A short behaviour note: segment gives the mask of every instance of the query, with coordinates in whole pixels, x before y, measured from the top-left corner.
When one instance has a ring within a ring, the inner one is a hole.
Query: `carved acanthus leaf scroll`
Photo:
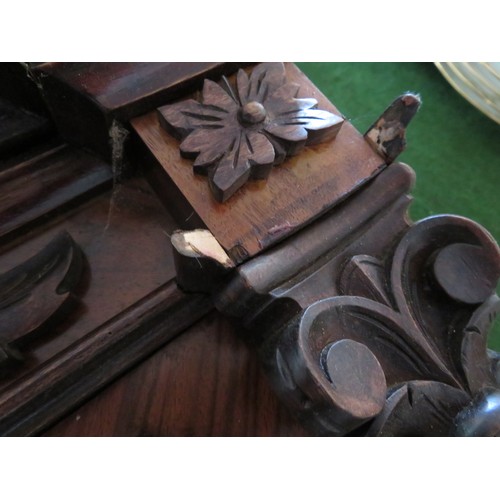
[[[159,108],[159,119],[163,127],[172,134],[181,139],[180,149],[183,156],[195,159],[193,166],[195,173],[208,175],[210,186],[216,199],[221,202],[225,201],[250,179],[266,179],[273,166],[282,163],[287,156],[298,154],[305,145],[311,145],[333,139],[337,134],[343,122],[342,118],[329,112],[316,109],[317,101],[311,98],[298,98],[299,85],[286,82],[285,68],[282,63],[264,63],[255,67],[249,77],[242,68],[237,74],[235,88],[224,78],[220,84],[205,79],[201,103],[193,99]]]
[[[27,341],[44,330],[49,322],[69,301],[72,291],[80,279],[82,268],[82,252],[68,233],[62,232],[49,243],[45,248],[28,260],[0,276],[0,368],[5,368],[15,362],[22,361],[23,357],[19,349]]]
[[[487,333],[500,307],[500,300],[495,294],[495,287],[500,275],[500,254],[497,245],[479,225],[461,217],[441,216],[424,220],[409,229],[385,263],[368,256],[354,256],[346,266],[339,280],[340,296],[318,301],[311,305],[287,329],[277,345],[276,363],[285,385],[300,396],[302,413],[314,414],[316,428],[320,433],[338,435],[353,433],[382,436],[399,435],[500,434],[500,386],[491,354],[487,349]]]

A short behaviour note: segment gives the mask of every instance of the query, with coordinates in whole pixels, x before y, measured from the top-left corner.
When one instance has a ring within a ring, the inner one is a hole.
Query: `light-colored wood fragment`
[[[191,231],[175,231],[171,238],[172,243],[174,247],[178,252],[187,257],[198,258],[208,258],[212,259],[226,268],[230,268],[234,267],[234,263],[227,254],[211,232],[205,229],[198,229]]]

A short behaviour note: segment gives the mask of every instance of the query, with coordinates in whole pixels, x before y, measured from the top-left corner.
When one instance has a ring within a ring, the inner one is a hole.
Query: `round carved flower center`
[[[240,110],[239,116],[242,123],[247,124],[256,124],[262,122],[266,117],[267,113],[264,107],[260,102],[252,101],[245,104]]]

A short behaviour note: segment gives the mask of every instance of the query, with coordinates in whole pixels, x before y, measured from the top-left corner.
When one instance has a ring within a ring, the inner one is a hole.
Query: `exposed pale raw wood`
[[[171,238],[174,251],[174,257],[176,269],[176,279],[179,286],[188,291],[209,292],[213,290],[216,285],[220,283],[222,279],[235,265],[214,237],[208,230],[199,229],[192,231],[175,231]]]
[[[174,247],[178,252],[187,257],[194,258],[208,258],[214,260],[221,265],[227,268],[234,267],[234,264],[211,233],[209,231],[201,229],[192,231],[176,231],[172,236],[171,240]]]

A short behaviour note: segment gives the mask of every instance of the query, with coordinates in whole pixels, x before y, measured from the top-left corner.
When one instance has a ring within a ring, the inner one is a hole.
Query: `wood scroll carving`
[[[69,303],[72,291],[79,281],[82,269],[82,254],[79,248],[68,233],[62,232],[37,254],[23,263],[0,276],[0,369],[4,369],[24,359],[19,348],[36,335],[46,330],[49,324],[55,320]]]
[[[344,434],[354,431],[363,423],[368,422],[362,433],[369,435],[473,434],[481,419],[483,435],[497,435],[500,431],[500,389],[486,348],[487,332],[500,305],[494,289],[500,274],[500,254],[495,244],[483,230],[470,221],[451,215],[422,220],[406,232],[392,254],[383,261],[364,255],[352,256],[340,277],[339,296],[315,302],[287,327],[276,348],[276,359],[280,370],[323,419],[320,425],[325,434]]]
[[[500,385],[499,354],[487,350],[487,333],[500,305],[495,289],[500,273],[500,250],[487,231],[468,219],[452,216],[430,217],[411,226],[406,216],[413,174],[406,165],[393,164],[364,189],[341,206],[273,249],[236,268],[223,285],[214,280],[212,292],[217,309],[240,320],[242,335],[259,351],[263,364],[276,391],[299,419],[319,435],[413,436],[418,435],[500,435]]]
[[[181,139],[180,150],[183,156],[195,159],[193,166],[195,173],[208,176],[210,187],[216,199],[220,202],[225,201],[250,179],[267,179],[272,167],[283,162],[287,156],[298,154],[305,145],[312,145],[332,139],[336,136],[343,122],[342,118],[326,111],[315,109],[317,101],[311,98],[298,98],[299,87],[295,83],[286,83],[285,66],[281,63],[264,63],[255,67],[249,77],[242,68],[237,72],[235,89],[224,77],[219,85],[206,79],[202,92],[202,103],[192,99],[163,107],[158,110],[161,125],[173,135]]]

